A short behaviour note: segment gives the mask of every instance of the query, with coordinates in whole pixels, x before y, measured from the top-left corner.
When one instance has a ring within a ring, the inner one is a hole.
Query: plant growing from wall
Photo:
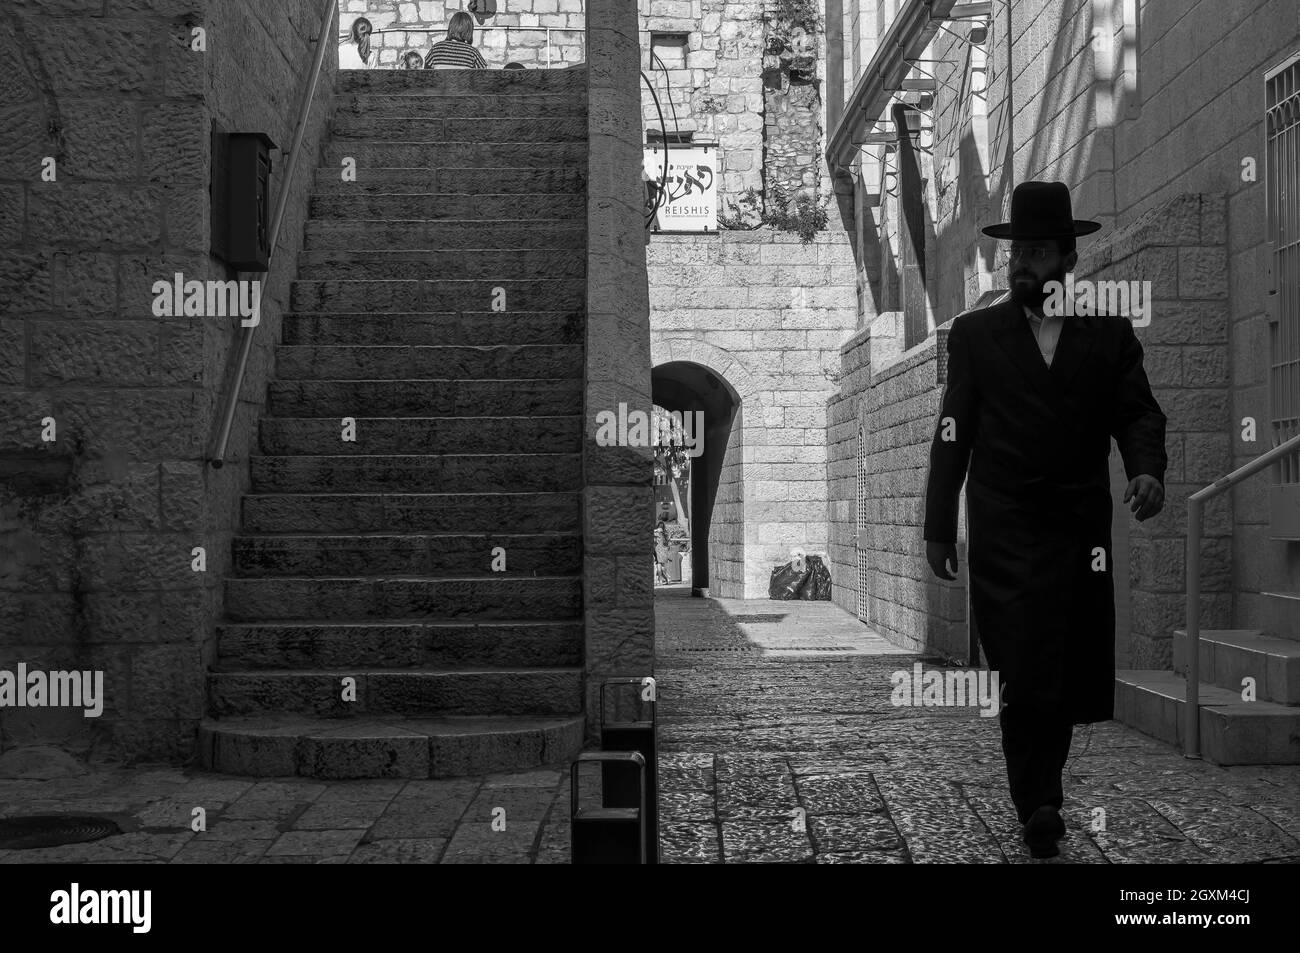
[[[764,16],[767,30],[764,64],[765,72],[784,71],[793,81],[812,82],[816,77],[816,34],[822,25],[817,0],[774,0]]]
[[[718,214],[718,225],[723,228],[737,230],[751,230],[765,225],[783,231],[798,234],[804,244],[811,242],[816,233],[828,225],[828,213],[813,193],[802,191],[792,196],[779,185],[771,189],[768,208],[761,208],[761,197],[757,189],[749,188],[735,202],[729,203],[731,214],[722,213]]]

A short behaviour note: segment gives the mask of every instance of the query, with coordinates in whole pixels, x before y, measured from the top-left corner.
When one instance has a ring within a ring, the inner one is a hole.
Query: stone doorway
[[[666,410],[683,413],[703,412],[703,452],[693,460],[690,493],[691,579],[694,590],[721,597],[743,597],[745,578],[745,511],[742,401],[734,387],[716,372],[700,364],[684,361],[671,361],[655,367],[652,372],[652,401]]]

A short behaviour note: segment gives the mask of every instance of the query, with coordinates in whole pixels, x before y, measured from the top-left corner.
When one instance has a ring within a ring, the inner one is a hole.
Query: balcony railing
[[[527,27],[485,25],[476,27],[474,45],[493,68],[503,68],[507,63],[516,62],[528,68],[562,68],[582,63],[586,61],[586,30],[581,28]],[[367,69],[404,69],[407,55],[417,54],[422,61],[433,44],[446,37],[446,27],[394,27],[373,30],[370,35],[372,60]],[[399,35],[403,38],[395,45],[374,38]],[[339,37],[340,47],[352,41],[349,33]],[[393,60],[383,55],[391,51],[397,53]],[[412,35],[420,36],[422,42],[412,43]]]

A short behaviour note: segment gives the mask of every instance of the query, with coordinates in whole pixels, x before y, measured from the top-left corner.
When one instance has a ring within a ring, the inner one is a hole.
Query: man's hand
[[[956,547],[953,543],[926,541],[926,558],[932,570],[939,578],[951,581],[956,579],[956,573],[958,566]],[[951,563],[951,574],[947,568],[947,563]]]
[[[1128,504],[1131,499],[1130,509],[1137,521],[1143,521],[1158,514],[1163,509],[1164,491],[1160,482],[1151,475],[1140,474],[1128,483],[1123,502]]]

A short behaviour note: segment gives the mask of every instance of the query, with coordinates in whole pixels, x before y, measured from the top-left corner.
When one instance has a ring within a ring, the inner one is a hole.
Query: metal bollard
[[[571,864],[646,864],[645,783],[645,762],[640,753],[632,751],[581,752],[571,766]],[[579,765],[585,762],[602,762],[602,768],[613,762],[636,768],[639,784],[639,799],[635,807],[579,808]]]
[[[602,683],[600,693],[601,721],[601,748],[605,751],[637,751],[643,756],[645,763],[645,804],[647,864],[659,864],[657,797],[657,772],[656,683],[652,676],[609,679]],[[632,807],[638,803],[640,782],[630,765],[616,762],[602,765],[602,786],[603,804],[607,807]],[[606,722],[606,690],[611,686],[633,685],[643,689],[648,684],[651,696],[647,702],[642,693],[638,695],[638,708],[649,704],[649,719],[619,722]]]

